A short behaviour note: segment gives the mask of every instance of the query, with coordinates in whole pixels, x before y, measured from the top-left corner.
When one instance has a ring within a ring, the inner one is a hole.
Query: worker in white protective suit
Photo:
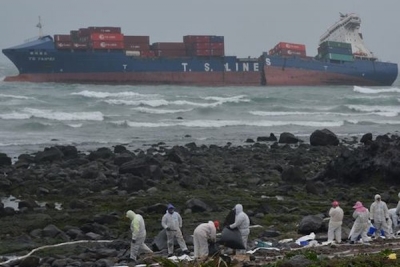
[[[343,218],[344,217],[344,213],[342,209],[339,205],[339,201],[333,201],[332,203],[332,207],[330,208],[329,213],[330,218],[328,228],[328,243],[330,243],[334,241],[334,239],[337,243],[341,243],[342,238],[341,234],[342,235],[341,231]]]
[[[363,206],[362,202],[358,201],[357,201],[353,207],[355,209],[353,213],[353,217],[355,220],[352,229],[352,233],[350,238],[351,242],[349,243],[354,244],[358,239],[360,235],[361,237],[362,242],[368,244],[369,238],[367,235],[367,233],[369,229],[369,213],[368,209]]]
[[[163,228],[166,229],[167,238],[168,256],[169,257],[173,256],[174,250],[174,243],[176,238],[179,245],[184,254],[189,255],[190,252],[188,250],[184,239],[181,231],[182,225],[182,219],[179,213],[175,211],[175,207],[171,204],[168,204],[166,213],[163,215],[161,223]]]
[[[395,234],[397,231],[399,226],[400,226],[398,221],[400,220],[400,201],[399,199],[395,212],[396,217],[394,217],[398,220],[393,220],[393,217],[392,220],[394,222],[392,222],[395,227],[393,230]],[[398,197],[400,200],[400,193],[398,193]]]
[[[193,235],[194,253],[194,257],[197,259],[203,260],[207,258],[209,253],[209,242],[215,243],[216,241],[216,231],[219,230],[219,222],[217,221],[210,221],[207,223],[203,223],[197,226],[194,231]]]
[[[236,204],[234,210],[235,208],[235,222],[228,227],[231,229],[238,228],[239,232],[240,231],[244,247],[247,249],[247,245],[248,237],[250,233],[250,221],[248,216],[243,210],[243,206],[240,204]]]
[[[398,215],[396,213],[396,208],[393,208],[388,210],[389,214],[389,219],[388,223],[389,233],[395,235],[397,230],[398,224]]]
[[[384,234],[386,238],[392,238],[393,236],[394,235],[390,233],[389,224],[388,226],[389,220],[389,212],[387,206],[385,202],[381,200],[381,196],[377,193],[375,196],[375,201],[371,204],[370,211],[370,218],[371,222],[376,230],[375,231],[375,237],[380,237],[381,231],[382,229],[384,232]]]
[[[132,233],[132,237],[130,251],[130,259],[131,259],[136,262],[137,261],[139,252],[149,253],[153,253],[153,251],[144,243],[146,236],[146,232],[145,225],[143,217],[139,214],[137,214],[131,210],[126,211],[126,217],[130,219],[131,220],[130,227]]]

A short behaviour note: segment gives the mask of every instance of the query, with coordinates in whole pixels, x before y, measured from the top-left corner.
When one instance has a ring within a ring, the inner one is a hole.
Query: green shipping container
[[[342,61],[354,61],[354,57],[352,55],[338,54],[329,53],[325,55],[324,58],[327,59]]]
[[[322,48],[324,47],[341,48],[350,48],[351,50],[351,44],[349,43],[340,42],[330,41],[326,41],[322,43],[321,43],[320,47]]]

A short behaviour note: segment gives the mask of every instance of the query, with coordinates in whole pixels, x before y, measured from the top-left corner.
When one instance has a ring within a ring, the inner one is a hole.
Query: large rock
[[[318,232],[321,228],[323,225],[323,220],[320,216],[312,215],[308,215],[303,218],[299,224],[298,233],[307,235],[311,233],[312,232]]]
[[[291,133],[285,132],[283,132],[282,134],[281,132],[278,143],[291,144],[295,144],[299,142],[301,142],[301,140],[296,137]]]
[[[12,162],[11,158],[6,155],[5,153],[0,153],[0,166],[9,166],[13,163]]]
[[[310,144],[313,146],[328,146],[328,145],[332,146],[336,146],[339,144],[339,140],[335,134],[329,130],[328,129],[324,129],[322,130],[317,130],[312,133],[310,137]]]

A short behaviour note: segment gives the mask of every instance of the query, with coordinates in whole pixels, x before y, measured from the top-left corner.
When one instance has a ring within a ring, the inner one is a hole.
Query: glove
[[[166,227],[166,230],[169,231],[171,230],[170,227]]]
[[[371,223],[374,224],[374,220],[372,219],[371,218]]]
[[[232,228],[228,225],[226,228],[230,230],[232,230]]]
[[[386,222],[388,222],[388,218],[386,218]]]
[[[136,243],[136,240],[134,239],[131,240],[132,243]]]

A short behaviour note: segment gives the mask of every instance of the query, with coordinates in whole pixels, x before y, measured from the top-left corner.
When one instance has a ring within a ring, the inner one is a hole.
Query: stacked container
[[[198,35],[188,35],[183,37],[183,40],[186,48],[186,52],[188,56],[224,56],[224,36]]]
[[[318,49],[318,58],[333,60],[342,61],[353,61],[354,59],[352,53],[352,48],[350,43],[337,42],[331,41],[326,41],[322,43],[321,43]]]
[[[182,57],[186,56],[186,53],[185,44],[181,42],[156,42],[151,45],[152,52],[153,50],[155,54],[155,56],[164,57]]]
[[[269,51],[269,55],[291,56],[307,57],[306,56],[306,48],[304,44],[289,43],[285,42],[279,42],[275,47],[270,50]]]

